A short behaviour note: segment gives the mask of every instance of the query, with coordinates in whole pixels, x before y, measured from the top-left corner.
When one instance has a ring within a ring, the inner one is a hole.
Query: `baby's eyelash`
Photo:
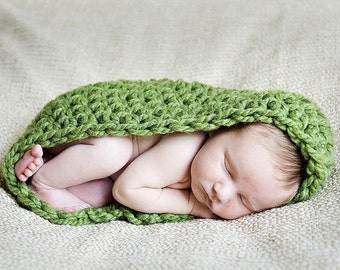
[[[224,166],[229,175],[231,175],[229,167],[226,160],[224,160]]]
[[[230,171],[230,169],[227,162],[225,160],[224,162],[224,166],[226,171],[232,179],[233,176]]]

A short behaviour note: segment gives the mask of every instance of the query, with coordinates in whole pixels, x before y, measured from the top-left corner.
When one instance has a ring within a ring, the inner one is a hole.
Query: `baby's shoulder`
[[[162,135],[162,136],[157,144],[155,144],[155,147],[159,146],[157,145],[167,146],[168,150],[170,148],[175,148],[179,153],[188,151],[191,152],[197,152],[201,147],[207,139],[207,133],[205,132],[194,132],[190,133],[175,133],[164,135]]]
[[[178,151],[184,150],[188,147],[200,148],[207,139],[208,134],[205,132],[193,132],[191,133],[175,133],[163,135],[158,134],[149,136],[133,136],[132,139],[135,151],[134,151],[137,156],[140,155],[151,148],[156,147],[160,144],[166,144],[176,146],[176,145],[185,144],[186,148],[177,148]]]

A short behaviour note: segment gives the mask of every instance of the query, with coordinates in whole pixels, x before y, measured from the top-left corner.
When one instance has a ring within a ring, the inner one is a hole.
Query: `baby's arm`
[[[192,160],[204,141],[205,137],[204,133],[194,133],[192,134],[175,134],[163,137],[160,142],[137,158],[129,165],[116,181],[113,188],[113,194],[116,200],[126,206],[141,212],[157,213],[192,214],[197,216],[206,217],[215,217],[208,208],[197,201],[190,189],[190,169]],[[168,187],[172,185],[176,186],[176,188]]]

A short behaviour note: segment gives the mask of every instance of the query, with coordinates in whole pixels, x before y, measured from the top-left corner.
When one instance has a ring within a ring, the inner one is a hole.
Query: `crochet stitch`
[[[136,81],[124,80],[98,83],[81,87],[61,95],[47,104],[38,114],[23,134],[6,155],[2,164],[2,175],[8,189],[22,205],[52,223],[78,225],[107,222],[115,220],[124,220],[134,224],[149,224],[165,222],[175,222],[193,219],[191,215],[159,214],[149,214],[139,213],[116,203],[106,207],[85,209],[74,213],[68,213],[51,208],[48,204],[42,201],[28,188],[26,183],[16,180],[14,166],[24,153],[38,143],[47,148],[92,136],[101,137],[112,135],[120,136],[166,134],[177,132],[211,131],[223,126],[229,127],[238,123],[262,122],[272,124],[286,132],[292,141],[300,148],[307,165],[305,177],[297,195],[289,202],[294,203],[309,199],[323,186],[330,175],[334,160],[334,136],[327,118],[314,102],[298,94],[280,91],[229,90],[211,86],[196,82],[189,83],[181,80],[176,81],[164,80]]]

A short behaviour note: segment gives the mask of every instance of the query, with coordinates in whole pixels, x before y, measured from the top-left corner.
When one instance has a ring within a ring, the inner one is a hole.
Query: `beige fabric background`
[[[301,93],[317,101],[330,118],[337,137],[337,164],[332,177],[325,189],[313,199],[307,202],[262,213],[232,221],[196,220],[184,223],[137,226],[122,222],[77,227],[53,225],[29,211],[19,207],[14,199],[0,187],[0,269],[295,269],[340,269],[339,151],[340,21],[340,2],[336,0],[319,1],[309,0],[268,1],[264,0],[219,1],[215,0],[161,1],[127,0],[123,1],[87,0],[78,1],[0,0],[0,159],[4,156],[37,112],[51,99],[62,93],[79,86],[105,80],[167,78],[201,82],[228,88],[245,89],[282,89]]]

